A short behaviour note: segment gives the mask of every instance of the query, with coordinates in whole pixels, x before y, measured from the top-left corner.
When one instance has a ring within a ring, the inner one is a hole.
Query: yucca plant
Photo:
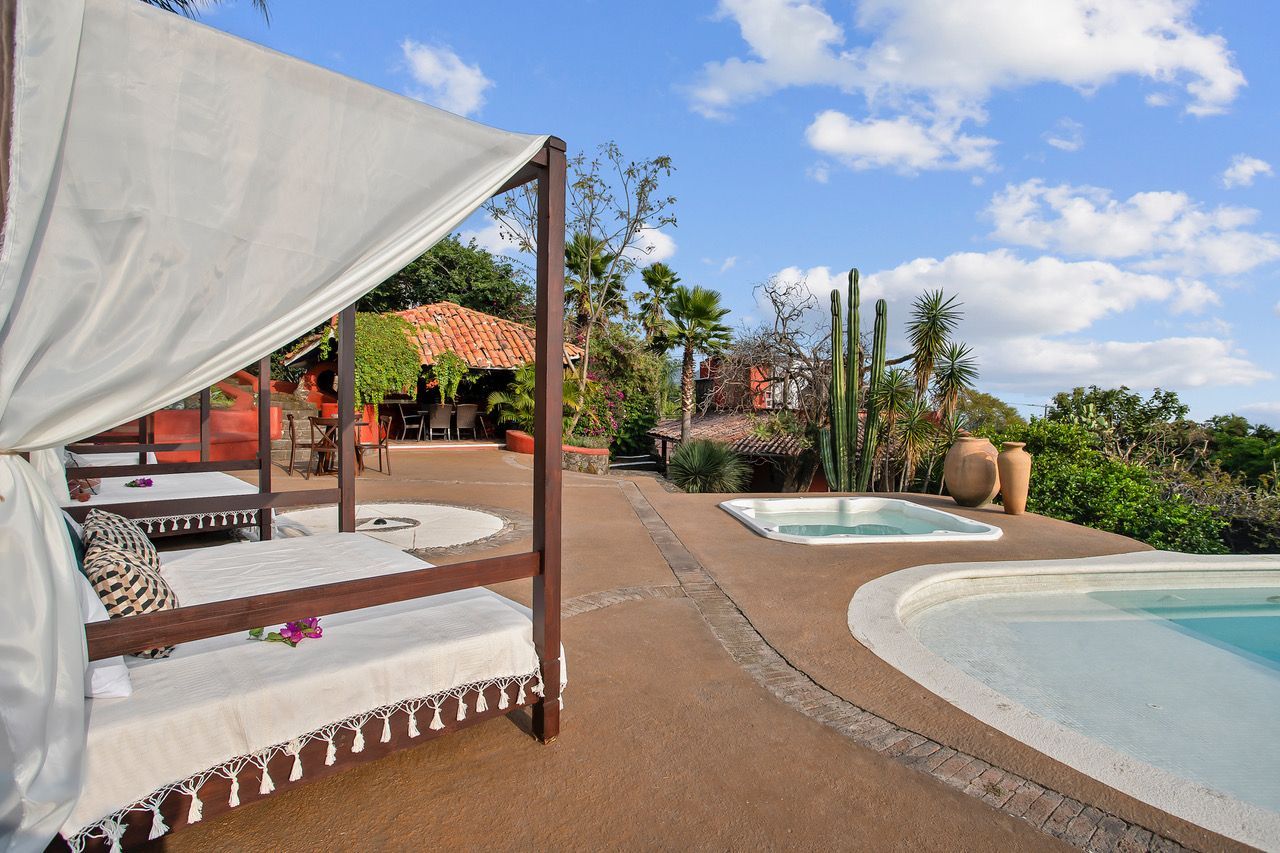
[[[728,445],[710,440],[700,439],[681,443],[672,456],[667,469],[667,477],[680,488],[689,493],[722,493],[743,491],[749,480],[751,466]]]

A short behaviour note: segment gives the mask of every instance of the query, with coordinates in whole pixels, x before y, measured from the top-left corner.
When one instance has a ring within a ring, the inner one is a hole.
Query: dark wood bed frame
[[[447,699],[444,730],[432,731],[424,726],[419,737],[409,739],[405,725],[393,725],[392,741],[380,743],[381,719],[366,725],[364,751],[350,752],[354,731],[340,732],[336,763],[329,767],[311,758],[311,750],[324,750],[326,745],[315,741],[302,750],[309,770],[301,780],[287,783],[289,756],[277,756],[281,768],[269,767],[281,791],[523,707],[531,707],[533,735],[547,744],[560,732],[561,560],[563,284],[566,149],[563,140],[553,137],[496,195],[537,180],[538,218],[536,249],[535,441],[533,487],[533,548],[530,552],[253,596],[89,624],[85,627],[90,661],[157,646],[172,645],[278,623],[310,614],[331,614],[513,580],[532,579],[533,634],[543,685],[543,696],[528,692],[525,703],[517,703],[514,688],[508,691],[509,708],[497,710],[498,687],[485,690],[489,710],[455,722],[456,698]],[[259,451],[256,460],[209,461],[209,392],[203,392],[200,443],[157,444],[147,440],[145,417],[137,443],[70,447],[83,452],[138,452],[140,464],[110,468],[115,477],[201,471],[258,470],[259,493],[209,498],[115,504],[102,507],[134,519],[233,510],[257,510],[262,539],[271,539],[270,509],[337,500],[340,531],[355,531],[354,304],[341,312],[338,351],[340,433],[337,488],[285,493],[271,492],[269,357],[259,363]],[[201,790],[205,818],[227,811],[229,780],[215,776]],[[152,825],[150,811],[131,812],[123,842],[126,849],[146,842]],[[171,832],[186,825],[188,795],[174,793],[160,807]],[[196,449],[201,450],[200,462],[146,464],[147,452]],[[241,776],[241,803],[257,800],[257,768],[251,765]],[[101,476],[103,468],[72,468],[68,476]],[[70,511],[82,517],[93,507],[84,505]],[[49,848],[66,849],[65,839],[57,838]],[[87,849],[107,849],[95,840]]]

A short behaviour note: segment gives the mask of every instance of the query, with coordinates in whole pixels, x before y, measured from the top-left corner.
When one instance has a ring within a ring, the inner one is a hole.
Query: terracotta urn
[[[1000,479],[997,467],[997,453],[995,447],[985,438],[966,436],[958,439],[948,452],[944,462],[944,476],[948,492],[960,506],[975,507],[989,503],[999,491]]]
[[[1003,505],[1006,514],[1019,515],[1025,512],[1028,495],[1032,458],[1024,449],[1025,442],[1003,442],[997,461],[997,465]]]

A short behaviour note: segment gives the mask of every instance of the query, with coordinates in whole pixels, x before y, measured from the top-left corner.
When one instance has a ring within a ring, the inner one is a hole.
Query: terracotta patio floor
[[[939,562],[1085,556],[1146,548],[1137,542],[1034,516],[1009,518],[988,509],[974,512],[1007,532],[1000,542],[809,549],[756,537],[716,507],[715,498],[668,493],[651,477],[620,478],[565,474],[565,642],[570,676],[561,738],[543,747],[521,730],[522,715],[493,721],[199,824],[156,844],[166,850],[249,849],[602,849],[1068,849],[1064,843],[960,790],[864,746],[783,701],[735,661],[709,622],[705,607],[688,598],[634,507],[639,496],[769,645],[825,690],[903,727],[1198,849],[1232,849],[1231,843],[1101,785],[968,717],[883,663],[853,639],[844,621],[848,602],[860,583],[906,566]],[[494,508],[515,519],[530,512],[529,458],[497,451],[396,450],[393,478],[370,471],[359,480],[358,501],[415,500]],[[440,563],[527,549],[525,537],[504,537],[431,560]],[[277,488],[325,487],[332,482],[279,477]],[[528,582],[498,586],[504,594],[528,602]]]

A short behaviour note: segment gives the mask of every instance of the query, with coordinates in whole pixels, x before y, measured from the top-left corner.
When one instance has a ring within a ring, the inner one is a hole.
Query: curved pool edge
[[[1280,849],[1280,814],[1252,805],[1128,755],[1040,715],[957,668],[925,647],[906,627],[904,617],[959,595],[1032,591],[1053,582],[1054,588],[1087,591],[1111,588],[1133,588],[1138,574],[1142,584],[1193,588],[1211,573],[1216,585],[1247,586],[1271,575],[1280,580],[1280,555],[1214,557],[1153,551],[1102,557],[996,563],[948,563],[909,568],[869,581],[856,591],[848,607],[848,627],[855,638],[877,656],[957,708],[1034,749],[1102,783],[1158,809],[1223,836],[1264,849]]]
[[[988,542],[1000,539],[1004,532],[1001,527],[900,498],[891,498],[874,495],[838,495],[822,497],[776,498],[737,498],[720,502],[718,506],[754,533],[765,538],[796,544],[832,546],[833,545],[923,543]],[[743,504],[762,502],[824,502],[834,500],[878,501],[882,503],[902,504],[910,508],[914,514],[943,515],[974,530],[916,534],[808,536],[781,532],[761,525],[754,516],[754,510],[748,510]]]

